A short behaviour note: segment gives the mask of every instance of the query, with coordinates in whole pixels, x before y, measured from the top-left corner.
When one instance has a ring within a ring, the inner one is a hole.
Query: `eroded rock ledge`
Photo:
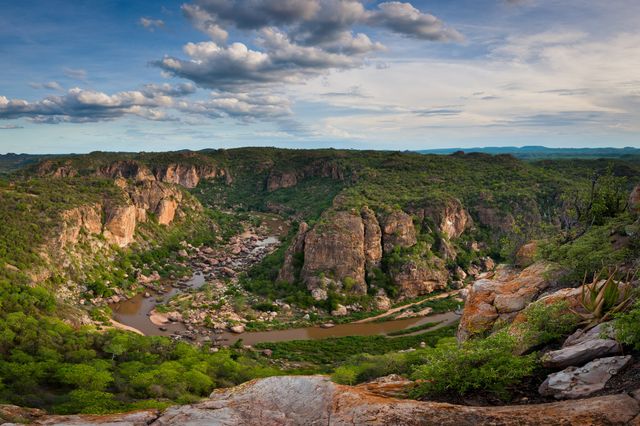
[[[627,394],[615,395],[545,404],[495,407],[475,407],[454,405],[445,403],[413,401],[376,396],[361,388],[338,385],[321,376],[284,376],[255,380],[230,389],[214,392],[209,399],[197,404],[170,408],[162,414],[152,411],[148,411],[106,416],[37,416],[34,423],[38,425],[89,425],[93,424],[130,425],[239,425],[252,426],[275,425],[332,425],[453,425],[458,426],[486,424],[499,425],[624,425],[637,420],[640,410],[639,402]]]

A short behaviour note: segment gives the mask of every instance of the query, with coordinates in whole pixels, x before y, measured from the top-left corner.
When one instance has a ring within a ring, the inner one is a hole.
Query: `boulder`
[[[528,243],[521,246],[516,253],[515,262],[516,265],[523,268],[529,266],[535,262],[535,258],[538,247],[538,243],[535,241],[533,241]]]
[[[338,304],[335,310],[331,311],[331,315],[334,316],[344,316],[348,314],[348,311],[346,307],[340,304]]]
[[[544,367],[561,369],[570,366],[579,366],[594,359],[618,354],[622,352],[621,345],[614,340],[610,339],[593,338],[558,350],[548,352],[543,356],[541,360]]]
[[[506,319],[521,311],[552,283],[551,265],[541,262],[532,265],[521,271],[507,267],[499,267],[491,277],[480,279],[474,282],[467,297],[458,332],[458,339],[462,341],[474,335],[484,333],[491,330],[495,322],[501,315]]]
[[[632,356],[615,356],[613,357],[601,358],[590,362],[582,367],[569,367],[559,372],[549,375],[539,388],[540,394],[544,396],[552,396],[558,399],[572,399],[585,397],[604,389],[607,382],[612,376],[617,374],[632,361]]]
[[[233,325],[235,326],[230,326],[229,329],[232,332],[238,334],[244,333],[245,331],[245,327],[242,325]]]
[[[403,211],[396,210],[387,215],[380,221],[382,225],[382,240],[384,253],[390,253],[396,246],[403,247],[411,247],[417,243],[415,228],[412,217]]]

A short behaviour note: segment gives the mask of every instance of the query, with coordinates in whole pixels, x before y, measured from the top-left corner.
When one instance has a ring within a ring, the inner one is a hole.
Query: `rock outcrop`
[[[94,424],[171,426],[175,425],[316,426],[370,425],[443,426],[473,426],[481,424],[506,425],[603,425],[626,424],[640,414],[640,404],[629,395],[623,394],[551,403],[514,406],[484,407],[464,406],[437,402],[404,400],[378,396],[361,388],[338,385],[321,376],[281,376],[252,381],[239,386],[214,392],[208,399],[196,404],[173,407],[160,414],[152,410],[125,414],[102,416],[44,416],[35,420],[35,425],[90,425]]]
[[[108,242],[124,247],[133,242],[137,220],[137,210],[135,206],[131,204],[125,205],[109,205],[105,207],[105,220],[103,234]]]
[[[365,269],[364,234],[364,225],[360,216],[346,211],[337,211],[323,218],[324,222],[316,226],[306,234],[304,245],[304,263],[301,273],[302,280],[310,291],[317,289],[325,290],[332,285],[342,288],[350,282],[348,291],[358,294],[366,294]]]
[[[382,232],[378,221],[373,211],[369,207],[365,206],[361,212],[361,216],[364,226],[364,244],[365,258],[367,269],[374,267],[379,267],[382,259]]]
[[[102,219],[101,215],[102,207],[100,204],[92,204],[71,209],[66,211],[61,214],[61,228],[58,234],[58,242],[61,248],[77,243],[81,232],[84,231],[90,234],[100,234],[102,231]]]
[[[586,340],[572,345],[566,346],[558,350],[547,352],[541,359],[542,365],[547,368],[563,368],[571,366],[579,366],[584,364],[597,358],[609,356],[618,354],[622,352],[622,347],[618,342],[612,339],[596,338]]]
[[[265,187],[268,192],[272,192],[279,189],[288,188],[295,186],[302,180],[312,177],[321,177],[341,181],[345,180],[345,170],[340,165],[333,161],[328,161],[318,160],[297,169],[287,170],[272,169],[269,174],[266,181]]]
[[[299,226],[298,232],[291,244],[287,249],[284,256],[284,263],[278,275],[278,280],[293,283],[296,279],[299,265],[296,265],[296,257],[304,254],[305,238],[309,228],[308,224],[305,222],[301,222]]]
[[[398,287],[401,298],[411,298],[427,294],[439,289],[445,288],[447,284],[448,274],[443,260],[438,258],[434,258],[427,262],[410,260],[390,272],[394,284]]]
[[[538,248],[538,244],[536,241],[532,241],[521,246],[516,253],[515,264],[520,267],[524,268],[529,266],[535,262],[535,258]]]
[[[141,182],[144,181],[152,181],[156,179],[148,167],[134,160],[123,160],[119,161],[116,161],[109,164],[98,169],[96,175],[113,179],[119,178],[130,179]]]
[[[500,318],[504,320],[510,320],[538,296],[541,292],[549,287],[553,280],[550,264],[536,263],[521,271],[506,267],[499,268],[491,278],[485,278],[475,281],[471,287],[466,301],[458,332],[458,340],[465,340],[474,335],[491,331],[495,322]]]
[[[412,217],[408,214],[399,210],[395,210],[384,217],[380,220],[382,231],[382,242],[384,253],[391,253],[395,247],[411,247],[417,243],[415,228]]]
[[[422,220],[429,219],[433,222],[440,232],[449,239],[459,238],[474,222],[469,214],[464,208],[462,204],[459,200],[453,198],[446,201],[425,201],[426,207],[415,210],[416,216]]]

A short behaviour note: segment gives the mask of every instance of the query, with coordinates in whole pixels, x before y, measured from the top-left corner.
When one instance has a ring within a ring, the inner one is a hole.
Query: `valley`
[[[565,414],[565,399],[602,397],[602,405],[638,388],[636,277],[640,256],[640,163],[632,158],[522,161],[508,155],[469,154],[433,155],[395,152],[247,148],[173,153],[97,153],[46,158],[0,178],[1,207],[4,220],[0,237],[0,399],[6,404],[42,409],[55,415],[106,414],[150,409],[159,425],[167,407],[184,404],[188,417],[190,404],[208,404],[206,396],[248,381],[264,392],[287,392],[271,376],[294,377],[291,386],[307,386],[307,375],[323,374],[342,387],[330,391],[379,399],[391,417],[400,414],[396,399],[450,403],[457,416],[479,407],[551,404]],[[619,370],[593,389],[576,390],[571,383],[593,380],[571,369],[592,362],[594,371],[609,371],[613,361]],[[616,337],[591,334],[590,329],[617,329]],[[41,413],[32,418],[46,425],[48,416]],[[2,404],[0,419],[13,412]],[[572,361],[552,363],[554,355]],[[422,413],[416,401],[411,413]],[[32,414],[17,410],[16,418]]]

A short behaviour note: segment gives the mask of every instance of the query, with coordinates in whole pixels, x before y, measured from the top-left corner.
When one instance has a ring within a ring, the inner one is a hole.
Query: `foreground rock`
[[[604,339],[597,338],[581,342],[577,344],[565,347],[559,350],[549,352],[544,355],[542,359],[543,366],[550,368],[564,368],[570,366],[579,366],[600,357],[614,355],[622,352],[622,348],[620,344],[614,340],[610,339]]]
[[[112,416],[48,416],[35,421],[40,425],[64,424],[69,425],[111,424],[118,425],[240,425],[250,426],[281,425],[330,426],[349,425],[437,425],[473,426],[481,424],[506,425],[603,425],[626,424],[640,414],[640,406],[635,399],[625,394],[547,404],[497,407],[472,407],[433,402],[424,402],[380,397],[359,388],[338,385],[321,376],[283,376],[252,381],[234,388],[214,392],[209,399],[198,404],[174,407],[159,416],[152,411],[148,411]]]
[[[569,367],[559,372],[551,374],[542,384],[539,389],[540,394],[544,396],[553,396],[558,399],[570,398],[570,399],[586,397],[604,388],[609,379],[625,368],[632,360],[632,356],[617,356],[615,357],[601,358],[593,361],[581,367]]]

